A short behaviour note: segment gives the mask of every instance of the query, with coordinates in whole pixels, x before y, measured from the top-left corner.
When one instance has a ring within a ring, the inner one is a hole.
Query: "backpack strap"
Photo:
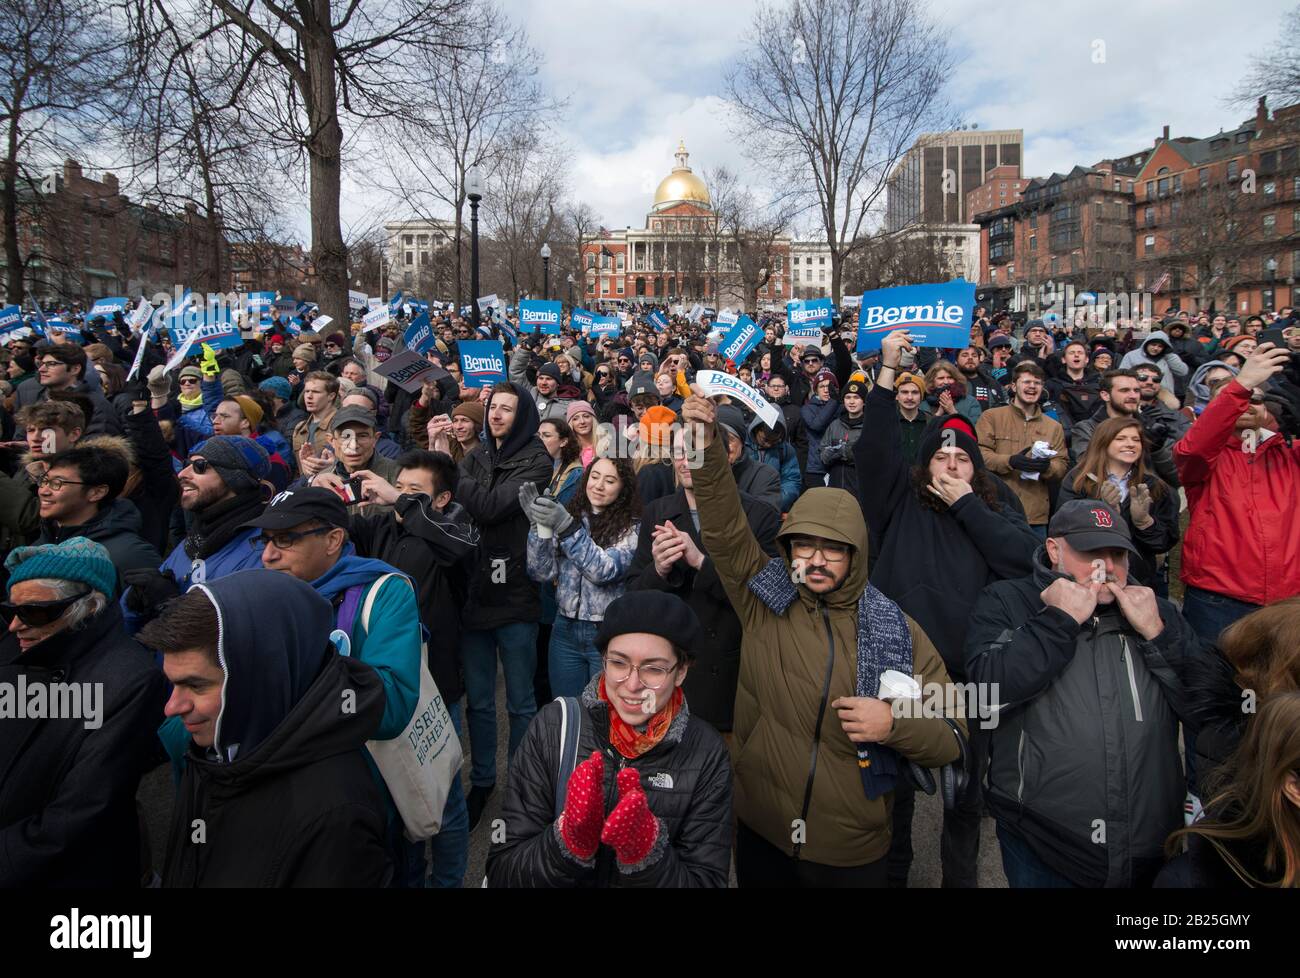
[[[571,775],[576,768],[582,722],[581,708],[577,697],[556,697],[561,709],[560,748],[555,794],[554,813],[556,820],[563,813],[567,798],[567,786]]]
[[[356,615],[366,589],[366,585],[355,585],[346,589],[343,599],[336,613],[336,629],[342,631],[351,642],[353,623],[356,619]]]

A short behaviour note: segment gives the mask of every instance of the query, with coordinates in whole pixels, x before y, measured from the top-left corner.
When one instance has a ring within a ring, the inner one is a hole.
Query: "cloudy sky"
[[[933,0],[933,19],[949,29],[960,65],[945,93],[959,117],[984,129],[1022,128],[1025,140],[1024,174],[1035,177],[1147,148],[1168,124],[1172,135],[1202,136],[1234,127],[1253,113],[1227,101],[1254,52],[1269,44],[1292,0],[1252,0],[1248,5],[1211,0],[1096,0],[1090,3],[1047,4],[1023,0]],[[761,184],[727,127],[722,78],[746,36],[756,4],[750,0],[657,0],[653,5],[627,0],[512,0],[506,5],[546,57],[545,85],[570,103],[558,133],[573,159],[569,183],[574,195],[592,205],[608,227],[641,226],[659,180],[669,171],[678,138],[684,138],[696,171],[726,163]],[[406,216],[376,211],[374,196],[349,189],[344,204],[345,224]],[[1104,61],[1096,64],[1093,51],[1104,51]]]

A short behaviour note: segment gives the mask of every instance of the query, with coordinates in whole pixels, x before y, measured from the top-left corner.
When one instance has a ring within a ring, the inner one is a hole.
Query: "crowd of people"
[[[726,359],[709,320],[645,308],[624,318],[621,337],[592,339],[565,322],[548,336],[434,311],[431,379],[408,391],[379,371],[404,346],[404,321],[316,332],[307,321],[248,323],[239,346],[177,358],[165,331],[147,341],[123,319],[64,314],[81,334],[9,335],[0,350],[0,586],[0,884],[8,886],[462,886],[473,833],[489,833],[485,886],[907,887],[917,791],[942,798],[942,885],[977,886],[982,818],[993,816],[1004,874],[1011,887],[1297,887],[1300,877],[1300,322],[1290,309],[1245,319],[1170,311],[1163,321],[1100,325],[973,313],[966,347],[936,350],[900,328],[860,353],[852,314],[837,315],[819,339],[787,339],[782,315],[760,317],[761,340],[739,364]],[[440,785],[436,831],[412,831],[407,790],[382,758],[449,725],[469,742],[465,768]],[[163,766],[176,787],[168,838],[149,839],[136,799],[142,777]],[[461,366],[459,343],[501,338],[506,378],[480,386]],[[755,389],[742,400],[703,385],[698,371],[724,370]],[[507,770],[498,770],[498,714],[508,716]]]

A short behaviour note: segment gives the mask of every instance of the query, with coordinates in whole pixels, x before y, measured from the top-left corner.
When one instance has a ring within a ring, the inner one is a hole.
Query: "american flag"
[[[1166,271],[1156,282],[1152,288],[1153,293],[1160,293],[1170,279],[1170,273]]]
[[[599,229],[599,238],[606,239],[613,237],[613,233],[609,229],[602,225]]]

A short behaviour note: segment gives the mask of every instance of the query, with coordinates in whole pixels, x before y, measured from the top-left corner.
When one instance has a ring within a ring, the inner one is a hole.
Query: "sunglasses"
[[[16,615],[27,627],[37,628],[47,626],[58,620],[73,603],[91,593],[91,589],[87,588],[70,597],[51,601],[16,604],[9,602],[0,603],[0,614],[8,625]]]
[[[200,457],[194,457],[189,460],[189,466],[197,475],[202,475],[209,471],[213,466],[206,458]]]

